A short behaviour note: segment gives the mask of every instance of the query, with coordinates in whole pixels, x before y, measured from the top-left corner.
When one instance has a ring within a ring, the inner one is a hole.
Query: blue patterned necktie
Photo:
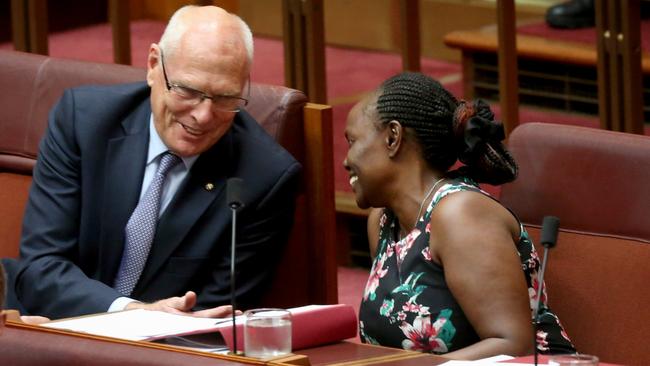
[[[130,217],[125,229],[125,246],[118,274],[115,280],[114,288],[123,295],[129,296],[138,281],[147,260],[156,230],[159,213],[162,188],[167,173],[182,160],[168,151],[162,155],[159,166],[147,190]]]

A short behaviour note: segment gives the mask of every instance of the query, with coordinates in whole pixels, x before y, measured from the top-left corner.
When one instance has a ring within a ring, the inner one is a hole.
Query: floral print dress
[[[431,212],[442,198],[459,191],[475,191],[490,196],[478,188],[476,184],[466,178],[442,185],[414,229],[404,239],[394,240],[399,226],[391,211],[385,210],[380,220],[380,231],[378,249],[364,293],[359,312],[361,341],[368,343],[417,351],[440,354],[463,348],[479,341],[480,339],[451,293],[445,281],[443,268],[431,260],[429,249],[430,223]],[[574,353],[575,349],[555,316],[546,305],[546,292],[542,297],[540,323],[537,334],[537,348],[542,353]],[[537,275],[539,260],[532,243],[522,225],[520,224],[521,233],[517,247],[527,282],[532,309],[538,288]]]

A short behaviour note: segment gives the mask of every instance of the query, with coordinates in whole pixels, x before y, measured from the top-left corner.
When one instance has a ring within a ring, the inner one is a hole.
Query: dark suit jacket
[[[104,87],[85,87],[68,90],[50,113],[48,129],[42,141],[24,219],[19,268],[15,286],[17,297],[30,313],[56,318],[106,311],[119,294],[111,287],[119,267],[124,245],[124,228],[139,199],[148,147],[150,110],[149,88],[143,83]],[[147,263],[131,297],[146,302],[183,294],[187,290],[197,291],[199,309],[230,302],[230,263],[231,213],[225,202],[226,179],[237,176],[244,180],[243,196],[246,206],[238,213],[237,270],[238,303],[243,307],[253,305],[285,243],[292,223],[295,193],[300,165],[282,148],[245,111],[236,115],[232,128],[209,150],[200,156],[160,219]],[[207,182],[215,185],[213,190],[205,189]]]

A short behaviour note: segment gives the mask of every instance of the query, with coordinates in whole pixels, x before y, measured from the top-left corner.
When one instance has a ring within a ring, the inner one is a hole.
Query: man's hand
[[[20,316],[21,321],[24,323],[34,325],[38,325],[50,322],[50,319],[46,317],[40,316]]]
[[[0,326],[7,320],[26,323],[26,324],[37,325],[49,322],[51,320],[45,317],[39,316],[21,316],[17,310],[0,310]]]
[[[141,309],[161,311],[182,315],[211,318],[218,318],[230,316],[232,313],[232,307],[228,305],[197,311],[190,311],[196,305],[197,297],[196,293],[192,291],[187,291],[184,296],[178,297],[172,297],[160,300],[153,303],[130,302],[125,308],[125,310],[136,309]],[[236,311],[237,315],[241,314],[241,311]]]

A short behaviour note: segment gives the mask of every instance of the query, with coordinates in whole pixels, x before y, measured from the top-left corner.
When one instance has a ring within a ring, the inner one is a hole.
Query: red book
[[[328,344],[355,337],[357,333],[357,319],[353,307],[349,305],[341,304],[334,305],[313,305],[289,309],[292,317],[292,351]],[[218,324],[218,330],[221,334],[228,348],[232,350],[232,322]],[[243,317],[238,317],[237,322],[237,345],[238,350],[243,350],[244,340]]]

